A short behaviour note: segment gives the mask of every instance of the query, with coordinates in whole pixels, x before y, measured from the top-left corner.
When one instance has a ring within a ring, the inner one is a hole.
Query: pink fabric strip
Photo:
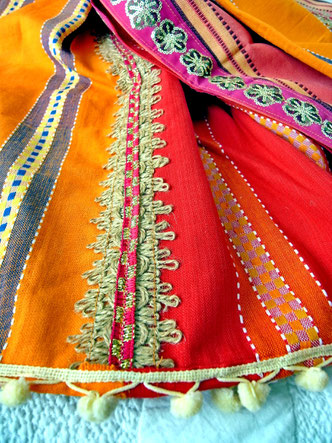
[[[133,57],[126,49],[113,38],[113,41],[122,57],[132,83],[132,88],[129,95],[129,103],[127,127],[125,177],[124,184],[124,211],[119,265],[118,266],[113,319],[109,359],[109,363],[122,368],[131,368],[133,363],[135,328],[135,301],[138,233],[139,208],[139,117],[140,99],[141,77]]]
[[[197,91],[204,92],[220,98],[230,104],[236,104],[267,116],[297,129],[308,136],[318,141],[332,150],[332,136],[327,136],[322,130],[322,125],[314,122],[309,125],[301,125],[290,115],[282,109],[287,100],[293,98],[313,106],[317,109],[322,122],[332,122],[331,112],[317,101],[285,87],[270,79],[262,77],[257,78],[241,75],[247,86],[258,85],[276,86],[282,93],[284,99],[282,103],[275,103],[262,107],[253,100],[245,96],[244,89],[222,89],[216,84],[209,81],[209,77],[205,77],[189,74],[186,68],[179,60],[180,54],[176,52],[165,54],[159,52],[151,37],[153,27],[149,26],[142,29],[136,29],[131,26],[130,20],[126,13],[126,2],[117,2],[113,4],[108,0],[100,0],[101,6],[97,0],[91,2],[109,28],[115,31],[112,21],[114,19],[147,51],[152,54],[158,64],[165,66],[179,78]],[[187,43],[187,49],[194,49],[205,57],[209,57],[214,63],[210,76],[220,76],[228,78],[234,78],[219,67],[212,54],[202,44],[192,29],[188,28],[173,4],[170,0],[163,0],[161,4],[159,25],[163,20],[168,19],[172,21],[174,25],[184,30],[188,36]],[[138,48],[130,48],[137,52]]]

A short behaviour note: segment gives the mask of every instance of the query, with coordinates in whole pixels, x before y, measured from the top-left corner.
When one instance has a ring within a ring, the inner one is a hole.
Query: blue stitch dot
[[[26,171],[21,169],[17,172],[17,175],[24,176],[26,173]]]
[[[42,136],[46,136],[50,133],[47,131],[43,131],[42,134]]]
[[[58,37],[61,37],[61,32],[58,31],[56,34]]]
[[[6,208],[3,215],[5,216],[5,217],[10,215],[11,209],[9,206],[8,208]]]
[[[20,185],[22,181],[20,180],[14,180],[12,185],[15,186],[19,186]]]
[[[82,17],[81,13],[80,15],[79,13],[77,16],[77,19]]]
[[[71,27],[69,26],[71,25],[67,24],[65,26],[67,29]]]
[[[51,111],[50,115],[51,114],[52,115],[56,114],[56,111],[55,110]]]
[[[60,104],[58,103],[56,103],[52,106],[55,107],[56,107]],[[61,98],[60,96],[59,98]]]
[[[65,32],[67,30],[63,27],[59,29],[62,31],[60,32]]]
[[[8,197],[8,201],[13,200],[16,194],[16,192],[13,192],[9,194]]]
[[[0,232],[2,232],[6,229],[7,225],[7,223],[0,225]]]
[[[71,21],[68,23],[73,24],[74,24],[74,21]]]
[[[40,138],[39,143],[44,144],[46,141],[46,139],[41,139]]]
[[[55,38],[54,38],[52,42],[54,44],[56,44],[58,40]]]
[[[42,149],[42,148],[43,147],[38,145],[34,148],[39,151]]]
[[[71,76],[70,79],[70,81],[74,81],[75,80],[75,76]]]
[[[59,96],[56,96],[56,100],[60,100],[61,98],[60,94]]]
[[[49,117],[48,122],[53,122],[54,120],[54,118],[50,118]]]
[[[37,152],[32,152],[31,155],[35,157],[36,157],[40,154]]]
[[[23,167],[27,169],[28,169],[32,166],[31,165],[25,164],[21,167]]]
[[[80,11],[81,12],[83,13],[85,10],[84,8],[81,8]]]
[[[28,162],[33,163],[35,159],[30,157],[28,157],[27,160]]]
[[[56,49],[53,49],[53,54],[56,55]]]
[[[14,2],[14,4],[12,5],[17,6],[18,4],[18,2]]]

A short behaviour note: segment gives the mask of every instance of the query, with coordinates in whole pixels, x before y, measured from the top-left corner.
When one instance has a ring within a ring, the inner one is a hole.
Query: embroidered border
[[[82,313],[85,317],[94,318],[94,322],[85,324],[82,328],[82,335],[69,337],[69,342],[78,343],[76,350],[87,354],[87,361],[105,364],[110,362],[122,368],[151,366],[174,367],[174,361],[160,357],[161,342],[177,343],[183,337],[174,320],[160,320],[159,313],[162,307],[176,307],[179,303],[179,298],[175,295],[168,295],[172,288],[171,284],[160,281],[162,268],[177,269],[179,263],[169,258],[170,250],[159,248],[159,240],[174,240],[175,234],[171,231],[166,231],[168,225],[167,221],[156,222],[157,215],[168,214],[172,211],[172,207],[154,199],[154,192],[168,191],[168,186],[161,178],[153,178],[154,170],[167,164],[168,158],[153,154],[154,150],[165,146],[165,141],[153,136],[163,131],[164,126],[153,121],[162,115],[162,111],[151,107],[160,100],[159,70],[150,63],[133,54],[122,46],[115,37],[100,39],[99,52],[106,61],[112,63],[112,71],[114,75],[119,74],[118,87],[122,92],[119,102],[121,107],[118,112],[113,134],[116,140],[111,146],[110,151],[112,155],[106,168],[114,170],[103,185],[108,187],[97,201],[107,208],[98,219],[94,220],[99,229],[106,230],[91,247],[105,256],[95,263],[95,268],[84,275],[90,285],[98,284],[99,288],[89,290],[84,299],[76,303],[76,311]],[[124,217],[130,214],[122,213],[125,206],[124,184],[128,178],[128,162],[126,170],[127,123],[130,119],[130,107],[131,103],[139,109],[139,232],[137,246],[136,288],[129,286],[126,296],[121,300],[127,303],[118,303],[115,296],[119,285],[121,290],[126,288],[126,278],[119,274],[119,267],[127,261],[123,250],[121,251],[123,233],[122,229]],[[137,70],[142,80],[139,95],[131,96],[135,84],[129,74],[129,70]],[[132,317],[130,321],[124,322],[126,312],[129,317],[133,315],[132,308],[135,304],[135,324],[133,329]],[[128,355],[124,350],[130,341],[134,353]]]
[[[178,27],[168,18],[175,15],[173,10],[174,4],[170,2],[157,0],[147,0],[143,2],[139,0],[128,0],[124,6],[120,1],[112,2],[108,10],[115,14],[117,20],[126,27],[129,23],[136,38],[141,33],[150,35],[152,46],[148,40],[143,41],[160,61],[160,54],[164,54],[163,63],[169,64],[168,60],[169,56],[174,60],[175,53],[181,53],[184,48],[188,46],[186,54],[178,55],[180,64],[171,66],[173,71],[194,88],[221,97],[231,103],[243,104],[251,108],[264,107],[267,114],[272,118],[277,117],[287,123],[298,125],[310,136],[315,136],[329,146],[329,136],[324,130],[326,126],[322,127],[322,120],[326,120],[330,124],[324,106],[311,99],[302,100],[304,95],[295,91],[289,91],[288,85],[283,83],[282,88],[274,85],[280,81],[262,77],[257,81],[255,77],[243,76],[244,86],[240,83],[236,84],[239,78],[225,74],[220,66],[216,67],[210,50],[206,53],[199,40],[190,30],[185,31],[185,26]],[[191,2],[191,8],[199,9],[197,2]],[[175,50],[176,44],[180,44],[181,50]],[[159,33],[160,40],[156,40],[156,33]],[[223,82],[220,78],[231,79]],[[203,52],[198,51],[197,48],[203,48]],[[163,26],[166,22],[168,26]]]
[[[140,97],[142,80],[133,57],[129,51],[123,51],[123,58],[132,86],[129,92],[128,101],[128,111],[126,131],[125,167],[123,213],[122,234],[114,300],[114,308],[109,359],[109,363],[117,365],[123,368],[132,368],[134,346],[135,324],[135,303],[136,281],[137,255],[138,227],[140,208],[139,198],[140,192],[139,153],[139,127]]]
[[[249,344],[255,355],[256,361],[258,362],[260,361],[260,357],[257,351],[256,347],[248,333],[247,328],[246,330],[245,324],[244,317],[242,313],[241,302],[241,287],[239,277],[234,260],[231,254],[230,248],[227,246],[228,251],[229,251],[236,278],[236,282],[237,296],[236,294],[238,304],[237,305],[239,316],[239,320],[241,324],[242,330]]]
[[[328,8],[331,6],[330,5],[325,3],[319,4],[319,7],[313,5],[308,2],[299,0],[295,0],[298,4],[306,9],[312,14],[331,31],[332,31],[332,14],[331,9],[329,12]],[[327,9],[322,9],[325,7]]]

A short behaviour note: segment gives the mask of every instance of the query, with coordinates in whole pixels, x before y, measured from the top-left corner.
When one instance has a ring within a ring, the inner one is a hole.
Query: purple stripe
[[[10,1],[11,0],[1,0],[0,3],[0,16],[7,7]]]

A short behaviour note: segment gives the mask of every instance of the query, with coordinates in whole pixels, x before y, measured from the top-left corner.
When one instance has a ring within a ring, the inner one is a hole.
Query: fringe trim
[[[168,158],[154,154],[154,150],[165,147],[166,142],[155,135],[164,131],[164,125],[153,121],[164,113],[162,109],[151,109],[160,99],[160,70],[138,56],[133,56],[143,79],[140,100],[140,212],[139,239],[137,249],[136,301],[135,322],[135,338],[133,366],[137,368],[148,366],[174,367],[174,362],[170,359],[162,359],[161,354],[161,343],[179,343],[183,334],[177,329],[175,320],[160,320],[160,310],[178,306],[180,300],[175,294],[170,295],[172,285],[161,281],[161,269],[176,270],[179,262],[170,258],[171,251],[159,247],[160,240],[174,240],[175,236],[174,232],[168,230],[169,224],[165,221],[156,222],[157,216],[172,213],[172,207],[154,199],[155,192],[167,192],[170,186],[161,178],[153,177],[155,169],[165,166],[169,162]],[[117,87],[121,92],[118,103],[121,107],[117,113],[112,135],[116,140],[109,149],[111,156],[105,169],[112,171],[106,180],[100,184],[107,188],[96,201],[106,208],[97,219],[91,220],[99,230],[106,231],[97,237],[97,241],[88,247],[103,255],[102,259],[94,262],[94,268],[83,275],[87,280],[89,285],[98,285],[98,289],[89,289],[84,298],[76,303],[75,310],[85,317],[94,318],[94,322],[82,326],[80,335],[68,337],[69,343],[78,343],[75,351],[87,354],[86,361],[93,363],[108,364],[116,279],[120,250],[124,193],[125,150],[126,144],[126,128],[128,113],[128,98],[132,83],[126,69],[121,56],[122,47],[114,37],[102,37],[99,41],[98,52],[103,59],[111,64],[110,72],[114,75],[119,75]]]
[[[241,377],[260,374],[283,369],[287,370],[294,365],[302,364],[309,359],[322,357],[326,357],[327,361],[317,366],[322,367],[332,364],[331,358],[332,352],[332,344],[311,348],[309,348],[279,357],[272,358],[267,360],[229,367],[185,370],[157,370],[146,372],[141,372],[129,370],[114,370],[109,371],[101,370],[79,370],[21,365],[0,364],[0,376],[9,377],[17,377],[36,378],[46,380],[53,380],[55,384],[63,382],[82,383],[128,382],[149,383],[165,383],[198,382],[221,378],[230,380],[236,377]],[[304,365],[302,369],[308,369]]]

